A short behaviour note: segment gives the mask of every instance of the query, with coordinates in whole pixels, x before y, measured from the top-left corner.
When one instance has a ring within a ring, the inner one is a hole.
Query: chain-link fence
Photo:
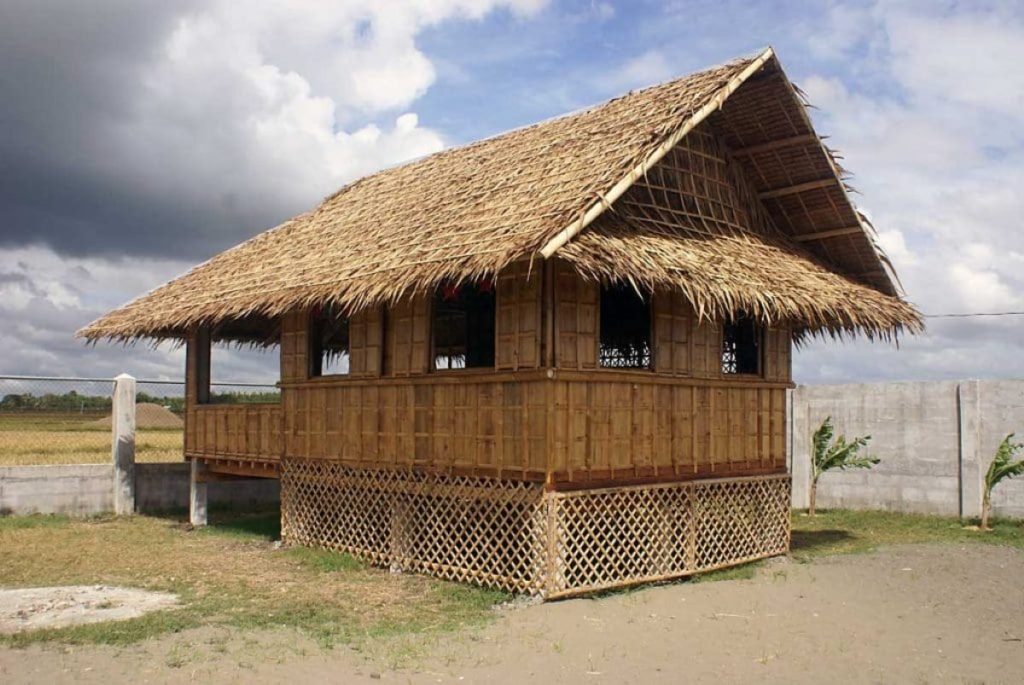
[[[109,463],[111,459],[111,422],[113,379],[91,378],[58,378],[23,376],[0,376],[0,465]],[[136,395],[136,462],[178,462],[183,459],[184,383],[171,381],[138,380]],[[280,392],[273,384],[215,383],[211,385],[211,401],[224,403],[277,402]]]

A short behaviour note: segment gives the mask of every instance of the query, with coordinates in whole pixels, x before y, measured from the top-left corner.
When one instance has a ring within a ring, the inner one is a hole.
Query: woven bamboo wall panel
[[[791,330],[787,327],[779,327],[766,330],[764,336],[764,374],[765,380],[775,382],[789,382],[791,378],[791,359],[792,337]]]
[[[308,327],[308,312],[304,310],[295,310],[284,315],[281,322],[280,371],[281,380],[285,382],[305,380],[308,376],[309,368],[308,354],[309,350]]]
[[[599,326],[599,288],[596,282],[584,280],[569,264],[557,259],[554,265],[554,305],[556,367],[571,369],[597,369],[597,361]]]
[[[562,492],[545,492],[540,484],[389,470],[351,469],[329,461],[288,459],[282,463],[282,537],[287,543],[319,546],[346,552],[377,565],[518,592],[554,597],[682,576],[788,552],[789,543],[789,477],[784,475]]]
[[[418,296],[404,299],[387,309],[385,316],[384,349],[384,374],[391,376],[404,376],[424,374],[428,372],[430,347],[429,330],[430,303],[426,297]]]
[[[350,359],[349,375],[353,377],[375,377],[381,374],[383,335],[383,309],[378,307],[361,310],[352,316],[349,323]]]
[[[657,292],[652,299],[652,310],[654,334],[654,357],[655,371],[659,373],[678,375],[690,375],[692,371],[691,352],[691,330],[695,317],[692,307],[682,294],[677,292]]]

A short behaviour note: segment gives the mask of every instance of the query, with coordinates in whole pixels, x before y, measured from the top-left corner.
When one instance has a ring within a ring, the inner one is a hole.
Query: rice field
[[[111,429],[103,414],[91,413],[0,413],[0,466],[101,463],[109,463],[111,459]],[[181,427],[169,428],[139,428],[136,434],[136,462],[158,462],[181,461],[183,457],[183,431]]]

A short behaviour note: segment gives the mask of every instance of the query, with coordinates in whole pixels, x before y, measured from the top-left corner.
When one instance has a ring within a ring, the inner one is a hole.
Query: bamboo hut
[[[349,184],[314,209],[219,255],[86,327],[79,334],[90,340],[173,339],[187,343],[185,457],[193,463],[194,479],[281,478],[284,541],[344,550],[384,566],[552,597],[690,574],[786,552],[790,536],[785,434],[792,345],[810,336],[862,335],[887,340],[921,329],[921,316],[898,293],[890,266],[848,196],[841,169],[812,127],[800,96],[770,50],[615,99],[602,105],[388,169]],[[230,405],[209,403],[210,347],[218,342],[274,346],[280,351],[280,404]]]

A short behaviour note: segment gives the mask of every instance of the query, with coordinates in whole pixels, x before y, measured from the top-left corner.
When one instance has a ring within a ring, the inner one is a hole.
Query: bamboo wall
[[[282,406],[277,404],[212,404],[208,405],[190,405],[187,410],[185,438],[185,453],[191,456],[251,461],[277,461],[282,454]]]
[[[190,389],[187,413],[186,453],[191,456],[327,459],[354,468],[400,468],[550,482],[566,486],[648,480],[674,480],[774,472],[785,470],[785,389],[790,385],[790,332],[786,327],[765,331],[760,376],[725,376],[721,371],[722,325],[699,320],[683,295],[660,293],[652,298],[653,370],[598,369],[599,285],[583,280],[567,265],[557,262],[545,275],[518,264],[497,279],[496,370],[431,371],[430,301],[422,296],[389,308],[363,311],[350,321],[350,374],[309,379],[307,313],[296,312],[283,317],[281,339],[281,405],[202,405]],[[190,343],[188,362],[191,389],[204,366]],[[545,296],[552,305],[551,316],[545,317]],[[553,347],[550,361],[545,359],[547,345]],[[543,277],[554,279],[545,289]]]
[[[555,481],[571,483],[611,482],[653,479],[663,480],[773,472],[785,468],[785,386],[755,387],[634,377],[610,380],[581,375],[571,380],[559,378],[553,385],[553,436],[550,466]]]
[[[468,473],[526,480],[543,480],[546,473],[547,397],[551,383],[533,373],[534,379],[508,376],[479,375],[451,378],[382,379],[375,382],[327,382],[285,389],[283,405],[284,427],[284,454],[290,457],[325,458],[353,467],[415,468],[433,472]]]

